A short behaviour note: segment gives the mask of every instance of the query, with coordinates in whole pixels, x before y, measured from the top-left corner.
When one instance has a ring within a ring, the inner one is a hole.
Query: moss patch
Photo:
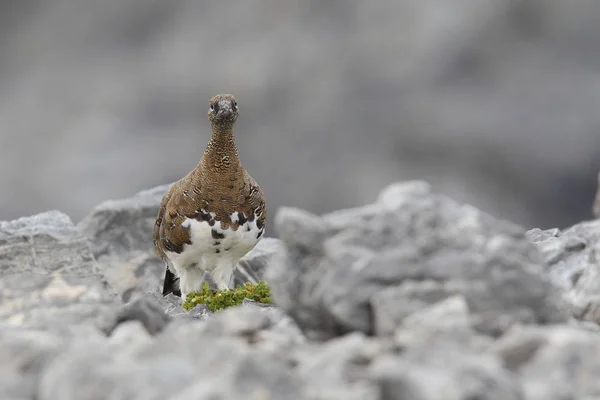
[[[188,293],[187,297],[182,305],[185,310],[190,310],[199,304],[206,304],[210,310],[214,312],[229,307],[241,304],[246,297],[257,302],[271,304],[271,292],[269,287],[264,281],[260,281],[255,285],[249,282],[243,285],[239,285],[235,288],[231,290],[212,290],[207,281],[203,285],[201,291]]]

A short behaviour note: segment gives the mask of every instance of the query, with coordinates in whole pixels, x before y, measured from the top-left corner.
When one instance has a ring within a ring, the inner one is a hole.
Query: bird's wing
[[[161,204],[157,218],[154,237],[157,253],[161,258],[166,259],[165,253],[166,251],[178,253],[182,252],[185,244],[191,244],[190,237],[189,227],[181,225],[185,219],[191,217],[195,212],[193,202],[189,201],[188,195],[182,188],[178,181],[169,191],[165,196]]]
[[[189,238],[187,230],[181,226],[183,218],[179,212],[168,212],[167,209],[172,207],[179,211],[184,193],[179,189],[179,181],[172,185],[163,198],[160,204],[156,221],[154,228],[153,236],[156,253],[166,264],[165,273],[162,292],[163,296],[172,293],[177,296],[181,296],[177,278],[172,269],[171,263],[164,251],[174,251],[179,252],[183,249],[183,244],[189,242]]]
[[[177,184],[175,182],[169,189],[163,197],[159,206],[158,213],[155,223],[153,233],[153,238],[156,254],[159,257],[165,261],[165,257],[164,248],[162,244],[161,236],[160,232],[164,222],[167,205],[174,191]]]
[[[248,174],[246,174],[245,181],[246,185],[249,189],[246,196],[245,201],[251,208],[255,215],[257,215],[257,219],[256,224],[259,229],[263,229],[266,221],[267,215],[267,208],[263,192],[254,179]]]

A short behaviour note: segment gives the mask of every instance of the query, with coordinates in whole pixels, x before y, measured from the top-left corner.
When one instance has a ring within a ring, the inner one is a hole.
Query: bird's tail
[[[179,286],[179,280],[172,271],[168,268],[166,268],[165,276],[164,279],[162,295],[165,296],[172,293],[177,296],[181,297],[181,292]]]

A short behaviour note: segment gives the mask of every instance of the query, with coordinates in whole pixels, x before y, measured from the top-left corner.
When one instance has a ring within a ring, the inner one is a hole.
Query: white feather
[[[200,290],[203,283],[205,270],[211,274],[213,280],[219,289],[230,288],[233,278],[233,273],[238,261],[260,241],[259,234],[263,231],[256,226],[256,218],[251,222],[247,221],[236,230],[230,228],[224,229],[218,221],[211,227],[208,222],[189,219],[184,220],[182,226],[190,228],[190,240],[193,244],[185,244],[182,253],[166,252],[175,274],[179,277],[180,288],[183,300],[189,292]],[[239,221],[239,215],[236,211],[231,217],[233,223]],[[212,236],[212,229],[225,237],[216,239]]]

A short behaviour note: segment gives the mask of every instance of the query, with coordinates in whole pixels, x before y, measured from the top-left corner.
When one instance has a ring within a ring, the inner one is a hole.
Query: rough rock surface
[[[463,295],[469,307],[471,322],[476,329],[497,336],[513,323],[542,323],[563,322],[567,319],[558,289],[551,284],[538,251],[524,236],[525,230],[508,222],[500,221],[470,206],[463,206],[446,197],[432,194],[428,184],[421,182],[408,182],[389,186],[383,191],[375,204],[360,208],[341,211],[318,217],[296,209],[284,208],[278,212],[275,223],[284,245],[273,261],[266,278],[273,284],[274,300],[297,320],[303,329],[314,336],[325,339],[357,330],[368,334],[389,335],[406,316],[428,305],[455,294]]]
[[[56,210],[7,222],[0,222],[0,294],[0,315],[2,322],[13,326],[63,331],[84,325],[111,305],[117,304],[115,294],[108,285],[84,238],[80,236],[68,216]]]
[[[164,275],[164,266],[160,259],[154,255],[152,233],[159,205],[163,196],[171,185],[163,185],[138,193],[129,199],[109,200],[95,207],[77,226],[82,235],[88,239],[92,251],[97,260],[102,264],[105,277],[126,302],[136,295],[159,285],[161,279]]]
[[[282,240],[266,239],[240,263],[239,279],[264,279],[271,285],[276,305],[266,305],[247,300],[241,305],[214,314],[201,305],[188,312],[181,307],[181,298],[160,295],[160,265],[154,258],[150,238],[155,211],[165,186],[158,187],[124,200],[102,203],[77,228],[65,214],[53,211],[0,224],[0,398],[10,400],[182,399],[401,400],[467,399],[530,400],[592,399],[600,393],[597,377],[600,366],[596,238],[600,236],[600,222],[588,221],[565,230],[523,229],[435,193],[423,181],[389,185],[373,204],[317,217],[299,209],[281,208],[275,220]]]
[[[548,268],[548,275],[552,278],[556,285],[562,288],[565,301],[569,305],[571,314],[583,320],[600,323],[600,220],[592,220],[583,222],[562,231],[556,228],[543,230],[537,228],[528,231],[527,236],[538,248],[545,258]]]

